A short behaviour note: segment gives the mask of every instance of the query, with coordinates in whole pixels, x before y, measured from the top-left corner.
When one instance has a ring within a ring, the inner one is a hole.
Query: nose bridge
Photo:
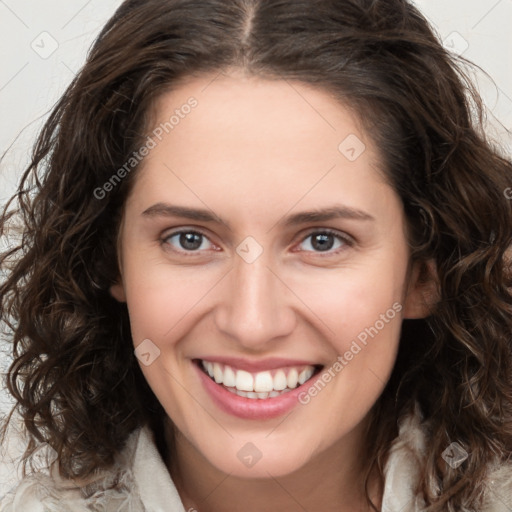
[[[284,336],[293,330],[294,314],[288,301],[289,297],[283,284],[269,268],[270,262],[267,254],[263,252],[256,260],[249,262],[242,257],[236,256],[233,270],[227,284],[228,288],[217,314],[217,324],[220,329],[236,339],[239,344],[256,349],[271,341],[277,337]]]

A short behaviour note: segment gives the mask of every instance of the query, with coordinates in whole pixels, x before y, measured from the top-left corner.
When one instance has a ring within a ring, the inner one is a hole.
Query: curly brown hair
[[[116,244],[122,208],[137,174],[136,168],[101,200],[95,194],[144,142],[154,102],[184,77],[236,67],[258,77],[301,81],[332,93],[356,112],[383,155],[385,172],[403,201],[410,237],[412,261],[435,261],[440,299],[426,320],[404,320],[398,357],[391,378],[373,409],[368,438],[366,482],[374,469],[381,475],[391,442],[397,436],[397,422],[418,403],[429,424],[429,449],[420,488],[430,512],[459,510],[463,505],[478,508],[485,491],[485,477],[491,464],[509,459],[512,452],[512,300],[506,252],[511,243],[512,209],[504,191],[512,185],[512,163],[484,134],[485,111],[479,96],[460,60],[445,50],[423,16],[405,0],[232,0],[126,0],[104,27],[90,51],[86,63],[56,105],[39,136],[19,187],[0,216],[0,235],[7,236],[8,225],[17,221],[23,237],[0,257],[6,273],[0,287],[0,319],[8,326],[14,359],[5,382],[16,403],[4,425],[3,432],[17,409],[31,438],[24,455],[24,468],[38,444],[46,442],[57,452],[62,476],[86,478],[99,468],[108,468],[132,431],[149,422],[162,451],[164,411],[143,376],[134,354],[126,304],[117,302],[108,292],[119,276]],[[454,438],[472,455],[456,470],[439,463],[441,454]]]

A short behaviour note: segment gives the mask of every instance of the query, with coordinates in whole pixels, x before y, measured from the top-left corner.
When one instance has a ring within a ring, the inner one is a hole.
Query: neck
[[[282,512],[295,512],[305,510],[317,510],[343,512],[368,512],[372,510],[365,497],[363,460],[361,456],[364,440],[361,434],[365,432],[365,425],[322,453],[318,454],[293,473],[283,476],[255,479],[241,478],[224,473],[214,466],[180,433],[168,425],[166,429],[166,440],[170,448],[167,463],[169,471],[187,511],[214,512],[230,512],[241,510],[248,512],[260,512],[264,510],[278,510]],[[375,472],[369,477],[368,492],[375,506],[380,510],[383,490],[382,481]],[[359,438],[360,443],[354,443],[354,436]]]

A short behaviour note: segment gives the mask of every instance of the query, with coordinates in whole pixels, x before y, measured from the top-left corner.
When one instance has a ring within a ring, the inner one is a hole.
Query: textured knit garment
[[[152,431],[146,426],[133,432],[122,452],[118,456],[115,467],[93,483],[79,489],[58,476],[55,464],[47,472],[41,471],[27,476],[0,501],[0,512],[190,512],[184,506],[155,444]],[[381,512],[419,512],[424,510],[424,502],[413,494],[418,477],[420,465],[426,451],[426,433],[416,410],[416,415],[410,415],[400,423],[398,436],[394,441],[385,470],[385,486]],[[486,502],[480,512],[512,512],[512,466],[502,466],[493,470],[489,478]],[[460,512],[469,512],[470,509],[462,508]]]

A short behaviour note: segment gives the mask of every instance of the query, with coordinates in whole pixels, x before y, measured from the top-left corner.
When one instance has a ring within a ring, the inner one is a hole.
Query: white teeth
[[[214,363],[213,366],[213,373],[214,379],[216,383],[222,383],[223,381],[223,372],[222,368],[218,363]]]
[[[275,375],[273,379],[273,389],[279,391],[284,390],[287,386],[287,379],[286,375],[283,370],[278,370]]]
[[[252,375],[250,373],[243,370],[238,370],[236,374],[236,381],[235,386],[238,390],[245,391],[253,391],[254,380]]]
[[[251,399],[260,399],[273,398],[281,395],[292,390],[288,388],[280,392],[278,391],[272,391],[268,393],[258,392],[252,392],[240,391],[233,387],[227,387],[226,389],[230,392],[239,396]]]
[[[254,383],[254,390],[258,392],[269,392],[274,389],[274,385],[272,376],[270,372],[266,371],[262,372],[256,374],[256,377]]]
[[[229,387],[235,387],[236,381],[236,376],[232,368],[228,366],[225,366],[224,370],[223,381],[224,386]]]
[[[214,376],[214,367],[213,363],[209,362],[203,362],[203,363],[206,367],[206,369],[211,378],[212,377]]]
[[[300,385],[301,385],[305,382],[313,375],[314,371],[312,368],[305,368],[299,375],[298,380]]]
[[[298,381],[298,373],[296,369],[292,368],[288,374],[287,379],[287,386],[292,389],[296,387],[297,387]]]
[[[314,367],[310,366],[304,367],[299,373],[297,368],[278,369],[272,377],[271,371],[265,371],[252,374],[243,370],[236,370],[229,366],[214,362],[208,361],[202,361],[202,365],[207,374],[218,384],[222,385],[227,389],[237,395],[253,399],[260,399],[273,398],[291,390],[304,383],[311,378],[314,373]]]

